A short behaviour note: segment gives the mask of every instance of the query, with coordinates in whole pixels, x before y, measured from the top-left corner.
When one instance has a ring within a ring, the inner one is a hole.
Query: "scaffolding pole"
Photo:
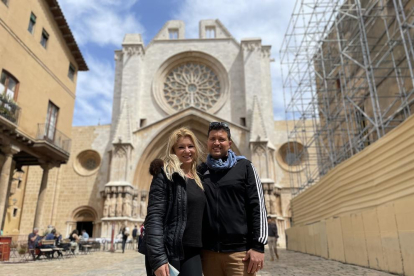
[[[280,51],[288,139],[290,143],[287,154],[291,171],[291,185],[293,194],[299,193],[316,182],[331,169],[374,143],[400,124],[410,116],[414,110],[414,76],[413,71],[414,51],[413,47],[414,25],[414,0],[297,0]]]

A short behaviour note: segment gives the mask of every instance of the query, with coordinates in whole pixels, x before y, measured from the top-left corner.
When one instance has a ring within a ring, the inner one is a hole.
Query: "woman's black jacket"
[[[171,182],[167,177],[163,169],[149,170],[153,175],[153,179],[150,188],[147,215],[145,222],[145,234],[147,249],[147,256],[151,267],[154,271],[170,260],[179,260],[184,258],[182,242],[183,234],[186,226],[187,216],[187,205],[186,182],[178,173],[174,173]]]

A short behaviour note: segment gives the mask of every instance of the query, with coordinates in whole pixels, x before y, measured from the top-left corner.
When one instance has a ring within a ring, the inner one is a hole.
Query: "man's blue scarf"
[[[236,155],[232,150],[228,150],[227,160],[225,162],[221,159],[216,159],[212,158],[210,154],[207,157],[206,163],[209,168],[216,171],[220,170],[224,170],[232,168],[239,160],[246,159],[246,157],[242,156],[236,156]]]

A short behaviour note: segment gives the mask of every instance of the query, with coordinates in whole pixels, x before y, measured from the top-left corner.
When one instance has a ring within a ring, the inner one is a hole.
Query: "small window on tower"
[[[145,119],[140,119],[140,127],[142,127],[146,126],[147,122],[147,120]]]
[[[206,27],[206,38],[216,38],[216,31],[214,26],[208,26],[210,27]]]
[[[169,39],[175,40],[178,39],[178,29],[169,29]]]
[[[18,212],[18,208],[14,208],[13,211],[13,217],[16,217]]]
[[[246,126],[246,121],[245,117],[241,117],[240,119],[240,123],[242,126]]]

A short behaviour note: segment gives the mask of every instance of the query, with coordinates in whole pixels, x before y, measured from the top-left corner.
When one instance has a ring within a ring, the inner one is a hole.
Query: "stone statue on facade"
[[[270,213],[273,214],[277,214],[277,202],[276,197],[272,192],[270,195]]]
[[[268,191],[264,191],[264,196],[266,209],[268,214],[271,214],[270,203],[270,195],[266,192]]]
[[[132,216],[134,218],[138,218],[139,216],[139,204],[137,198],[138,197],[134,197],[132,204],[133,205],[132,209],[133,207]]]
[[[126,217],[131,217],[132,208],[131,196],[130,194],[126,194],[124,199],[123,206],[123,216]]]
[[[116,194],[112,194],[110,199],[109,210],[109,217],[115,217],[116,200],[115,195]]]
[[[116,215],[117,217],[121,217],[122,215],[122,208],[123,202],[122,195],[123,194],[119,193],[117,198],[116,205]]]
[[[103,213],[103,217],[108,217],[109,215],[109,213],[110,199],[109,195],[108,195],[105,200],[104,203]]]

